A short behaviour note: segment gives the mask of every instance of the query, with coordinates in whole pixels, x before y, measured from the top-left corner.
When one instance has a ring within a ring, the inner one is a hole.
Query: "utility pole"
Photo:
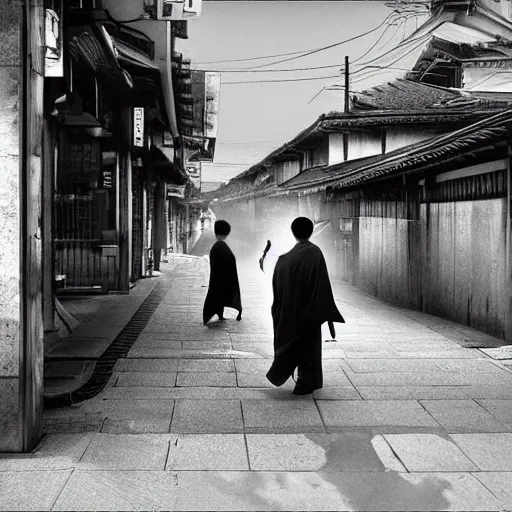
[[[344,115],[348,114],[349,110],[349,57],[345,55],[345,62],[344,73],[345,78],[344,97]],[[348,133],[343,133],[343,157],[345,161],[348,159]]]
[[[344,68],[345,80],[344,111],[346,113],[348,113],[349,109],[349,57],[345,55],[345,66]]]

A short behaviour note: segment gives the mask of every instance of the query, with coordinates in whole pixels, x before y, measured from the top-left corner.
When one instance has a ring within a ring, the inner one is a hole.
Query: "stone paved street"
[[[236,312],[228,310],[227,322],[203,326],[201,318],[208,277],[207,258],[183,256],[162,279],[172,279],[170,290],[125,358],[118,361],[107,387],[94,398],[67,408],[46,410],[44,439],[32,455],[0,455],[0,510],[253,510],[432,511],[436,510],[494,511],[512,509],[512,371],[500,361],[466,342],[486,337],[481,333],[425,315],[388,306],[342,283],[334,283],[335,297],[347,323],[337,326],[337,342],[324,343],[324,388],[305,398],[292,395],[292,379],[281,388],[273,388],[264,376],[273,356],[269,280],[257,269],[239,268],[244,309],[242,322],[235,322]]]

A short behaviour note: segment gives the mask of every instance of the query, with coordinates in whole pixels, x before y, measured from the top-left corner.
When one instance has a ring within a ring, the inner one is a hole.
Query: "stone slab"
[[[177,372],[121,372],[115,384],[116,387],[174,387],[176,384]]]
[[[172,510],[176,510],[177,488],[178,481],[174,473],[162,471],[75,471],[52,509],[58,511],[103,511]]]
[[[178,372],[178,378],[177,376],[176,386],[181,387],[236,387],[237,385],[236,373],[232,372]]]
[[[176,404],[176,409],[172,419],[171,432],[176,433],[238,433],[243,432],[243,426],[242,413],[239,400],[178,400]]]
[[[385,471],[386,467],[375,450],[372,441],[372,435],[368,433],[339,433],[335,434],[246,434],[251,471],[317,471],[328,472],[351,471]]]
[[[93,439],[94,434],[90,433],[84,434],[54,434],[46,435],[32,453],[26,454],[0,454],[0,472],[5,471],[42,471],[71,469],[75,467]]]
[[[471,434],[451,434],[451,437],[459,447],[478,467],[482,471],[512,471],[512,433],[491,433],[487,434],[479,433]]]
[[[479,399],[478,403],[488,411],[495,417],[502,422],[507,424],[512,425],[512,400],[506,399]],[[512,397],[512,394],[508,395]]]
[[[169,437],[165,435],[126,435],[120,434],[116,435],[100,433],[96,434],[84,454],[78,466],[82,470],[164,470],[169,447]]]
[[[361,395],[357,391],[352,385],[341,386],[327,387],[313,391],[313,396],[315,399],[322,400],[361,400]]]
[[[451,439],[447,439],[437,435],[429,434],[387,434],[383,436],[390,445],[393,451],[405,466],[409,472],[459,472],[478,471],[478,467],[474,465],[454,443]]]
[[[418,359],[420,360],[396,360],[386,359],[382,360],[378,359],[348,359],[347,362],[352,371],[358,373],[392,372],[430,372],[439,371],[440,369],[433,361]]]
[[[194,360],[186,360],[184,359],[179,362],[179,372],[235,372],[235,367],[233,360],[202,360],[198,359]]]
[[[26,471],[19,470],[15,471],[4,471],[0,472],[0,510],[5,511],[47,511],[52,510],[52,507],[70,477],[72,470],[36,471]]]
[[[317,400],[317,404],[327,429],[334,429],[338,427],[366,427],[389,426],[420,427],[439,427],[439,425],[423,408],[417,401],[331,401]]]
[[[247,433],[275,433],[279,432],[294,433],[298,432],[303,433],[325,432],[321,418],[313,400],[309,398],[302,397],[295,400],[272,401],[252,400],[242,400],[243,416],[245,429]]]
[[[483,348],[479,350],[484,353],[490,357],[497,360],[503,360],[512,359],[512,348],[511,344],[506,346],[495,348]]]
[[[175,505],[176,510],[258,510],[373,511],[408,510],[419,512],[437,510],[462,511],[500,511],[500,503],[480,482],[470,475],[462,473],[443,473],[413,474],[390,472],[372,472],[364,473],[342,472],[335,473],[301,472],[183,472],[178,474],[179,495]]]
[[[170,444],[170,449],[166,469],[173,471],[191,470],[210,471],[232,471],[249,470],[248,460],[244,434],[179,434]]]
[[[82,412],[88,414],[97,414],[104,418],[121,419],[167,419],[172,417],[174,406],[174,400],[169,400],[164,398],[154,399],[150,398],[142,400],[127,398],[122,398],[114,400],[103,400],[105,392],[95,399],[85,402],[81,407]],[[112,390],[116,388],[109,388]]]
[[[503,508],[507,510],[512,509],[512,472],[480,472],[473,475],[476,478],[488,489],[493,493],[500,502]]]
[[[422,400],[420,403],[435,419],[448,433],[477,432],[507,432],[512,430],[512,427],[500,422],[484,408],[473,400]]]
[[[171,419],[138,419],[140,420],[115,419],[107,418],[103,424],[101,431],[102,433],[117,434],[148,434],[153,433],[158,434],[170,432],[170,427]]]
[[[176,372],[181,362],[171,359],[119,359],[116,364],[114,371],[119,372]]]

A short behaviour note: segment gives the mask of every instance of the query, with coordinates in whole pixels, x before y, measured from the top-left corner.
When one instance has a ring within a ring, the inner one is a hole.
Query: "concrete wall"
[[[3,178],[0,182],[0,253],[0,298],[0,397],[0,452],[9,450],[21,444],[20,431],[16,424],[20,421],[20,412],[18,404],[19,382],[20,310],[20,292],[19,281],[20,277],[19,212],[20,205],[19,196],[19,138],[18,119],[19,53],[19,8],[2,2],[0,6],[0,45],[3,51],[0,55],[0,128],[1,132],[0,155],[0,173]]]
[[[0,57],[0,173],[3,178],[0,182],[0,259],[0,385],[0,451],[13,452],[30,451],[42,436],[43,356],[43,333],[41,300],[42,288],[41,202],[43,66],[44,13],[39,0],[32,0],[27,8],[18,2],[0,2],[0,46],[2,50]],[[26,28],[26,37],[20,38],[22,23]],[[29,63],[24,56],[29,54],[31,58]]]

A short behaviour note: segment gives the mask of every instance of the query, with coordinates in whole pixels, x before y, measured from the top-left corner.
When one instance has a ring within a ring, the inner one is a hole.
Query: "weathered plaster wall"
[[[21,444],[19,427],[20,415],[18,395],[20,328],[20,302],[19,211],[19,140],[18,121],[19,49],[19,7],[13,3],[0,2],[0,86],[0,176],[0,263],[0,349],[0,452]]]

